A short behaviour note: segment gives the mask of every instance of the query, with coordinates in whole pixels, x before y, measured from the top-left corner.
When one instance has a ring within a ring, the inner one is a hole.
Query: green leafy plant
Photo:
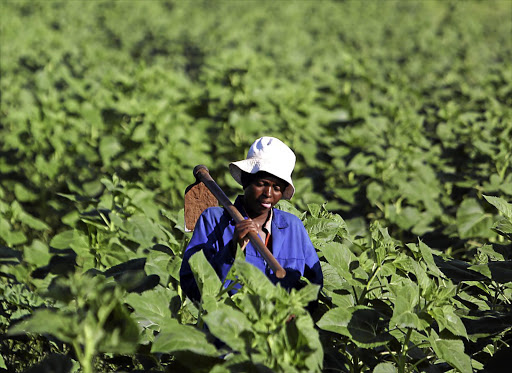
[[[54,307],[36,309],[29,318],[16,324],[9,329],[9,335],[16,335],[22,333],[49,334],[64,342],[68,343],[72,346],[83,371],[89,373],[93,372],[94,360],[99,352],[127,354],[135,352],[139,336],[139,331],[137,326],[122,303],[122,291],[112,283],[99,276],[92,277],[76,274],[68,279],[59,278],[50,286],[45,296],[53,301]]]
[[[17,372],[60,367],[62,371],[161,371],[211,370],[385,372],[492,370],[509,353],[511,342],[511,259],[512,134],[510,2],[498,0],[454,2],[352,1],[294,2],[169,2],[50,2],[22,0],[2,3],[0,26],[1,60],[0,161],[0,369]],[[310,285],[290,294],[270,285],[239,260],[231,275],[243,287],[230,298],[205,261],[197,257],[196,272],[204,297],[199,305],[184,297],[179,284],[180,260],[189,238],[183,227],[183,191],[192,181],[192,167],[204,163],[232,198],[241,191],[225,168],[230,161],[242,158],[255,137],[274,135],[289,144],[298,157],[293,179],[297,192],[291,204],[283,200],[279,207],[300,216],[320,256],[326,283],[318,295],[318,307],[309,315],[303,308],[317,293]],[[129,326],[126,337],[118,328],[124,322]],[[71,298],[60,299],[56,289]],[[219,327],[228,319],[232,327]]]
[[[221,372],[248,371],[261,369],[278,372],[311,372],[320,371],[323,363],[323,350],[314,323],[305,307],[317,298],[318,285],[307,285],[300,290],[289,293],[281,287],[273,285],[267,277],[256,268],[245,262],[243,254],[236,260],[230,275],[241,287],[232,298],[200,251],[191,258],[191,266],[198,282],[202,297],[198,319],[199,328],[205,327],[205,334],[195,330],[190,326],[173,323],[165,325],[152,346],[152,352],[180,353],[177,355],[191,371],[200,369],[196,355],[208,358],[209,365],[202,367],[208,372],[215,363],[215,371]]]

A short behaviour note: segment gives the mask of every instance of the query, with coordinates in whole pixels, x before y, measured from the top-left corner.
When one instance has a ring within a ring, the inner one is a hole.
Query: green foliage
[[[299,290],[288,293],[283,288],[274,286],[262,272],[246,262],[241,255],[235,262],[230,276],[243,286],[233,297],[229,297],[202,253],[198,252],[190,261],[195,274],[204,278],[200,283],[202,302],[201,307],[203,315],[202,319],[207,326],[207,330],[212,334],[221,345],[220,349],[225,361],[221,366],[228,371],[250,371],[265,367],[276,372],[314,372],[322,370],[323,352],[318,333],[315,329],[313,320],[304,307],[317,298],[318,286],[310,284]],[[201,286],[201,284],[213,284],[213,286]],[[209,266],[210,270],[203,271]]]
[[[510,313],[512,294],[512,147],[511,2],[502,0],[453,2],[441,1],[302,1],[298,2],[168,1],[65,1],[3,1],[0,14],[1,74],[0,153],[0,371],[46,371],[55,366],[64,371],[213,371],[354,372],[485,371],[510,351],[512,324]],[[181,258],[189,238],[183,223],[183,191],[192,181],[192,167],[204,163],[232,198],[240,190],[227,171],[227,162],[242,158],[253,139],[265,135],[278,136],[297,152],[297,165],[293,176],[297,192],[292,202],[281,201],[279,207],[301,218],[320,256],[325,282],[320,292],[313,284],[288,294],[239,258],[230,275],[240,289],[231,297],[200,252],[191,262],[203,299],[197,304],[184,297],[178,280]]]
[[[364,237],[352,235],[341,216],[327,212],[324,206],[311,204],[307,213],[300,214],[319,251],[325,277],[324,287],[319,295],[317,285],[309,285],[289,293],[279,286],[273,285],[262,272],[244,261],[243,255],[237,258],[229,276],[240,289],[231,297],[200,251],[190,260],[203,300],[197,305],[182,297],[171,248],[158,242],[159,231],[155,230],[142,242],[149,247],[141,252],[136,239],[127,261],[105,269],[84,267],[80,258],[91,254],[83,248],[94,246],[99,236],[96,229],[83,230],[79,239],[65,232],[52,239],[51,254],[40,242],[32,255],[3,248],[3,271],[39,290],[34,293],[25,289],[21,283],[4,289],[3,302],[15,311],[3,321],[12,336],[28,333],[44,341],[51,335],[62,343],[60,354],[72,348],[83,370],[89,371],[106,359],[101,353],[130,356],[133,370],[142,361],[158,371],[167,368],[187,371],[298,371],[393,369],[403,372],[446,364],[460,371],[483,365],[491,358],[491,352],[468,353],[468,343],[493,345],[496,351],[506,345],[511,326],[508,310],[511,294],[512,272],[508,261],[490,245],[484,246],[473,264],[450,258],[433,250],[423,242],[405,244],[395,239],[377,221],[369,227],[370,234]],[[81,213],[78,220],[98,228],[104,226]],[[509,204],[497,197],[493,202],[506,213]],[[318,305],[311,315],[305,308],[318,298]],[[139,212],[134,207],[132,216],[126,215],[119,222],[128,221]],[[119,242],[129,242],[128,238],[118,231]],[[78,207],[81,198],[70,197]],[[65,264],[66,269],[59,268],[58,262]],[[146,253],[146,257],[138,258],[139,253]],[[30,259],[23,264],[19,259]]]
[[[9,335],[15,335],[24,333],[41,334],[49,334],[64,342],[71,344],[84,372],[93,372],[93,362],[98,352],[104,352],[126,354],[135,352],[139,336],[138,328],[121,302],[121,294],[119,288],[114,287],[99,276],[92,278],[80,274],[76,274],[68,279],[60,278],[53,282],[48,289],[46,296],[55,302],[56,309],[48,308],[37,309],[29,318],[15,325],[9,329]]]

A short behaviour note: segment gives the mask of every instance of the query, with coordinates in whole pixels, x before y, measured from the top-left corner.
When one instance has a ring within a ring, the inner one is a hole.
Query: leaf
[[[169,281],[170,271],[169,267],[171,262],[174,258],[168,254],[153,250],[151,250],[147,256],[145,267],[145,272],[149,275],[154,274],[159,276],[160,282],[163,286],[167,285]]]
[[[24,260],[39,267],[44,266],[48,264],[52,256],[49,252],[49,247],[39,240],[34,240],[31,245],[24,248]]]
[[[357,171],[358,174],[373,177],[375,176],[375,165],[374,158],[366,155],[362,152],[359,152],[353,157],[348,166],[349,170]]]
[[[49,230],[50,228],[46,223],[25,212],[21,205],[16,201],[14,201],[11,206],[13,211],[19,221],[36,230]]]
[[[264,294],[267,299],[271,298],[279,292],[278,288],[274,285],[264,273],[256,267],[239,257],[237,257],[234,264],[235,272],[239,279],[242,283],[245,291],[249,291],[258,294]]]
[[[346,309],[338,307],[330,310],[324,314],[316,325],[322,329],[340,334],[351,338],[358,346],[368,348],[376,347],[388,343],[392,337],[384,328],[385,324],[376,310],[360,307]]]
[[[318,294],[321,286],[314,284],[309,284],[297,291],[294,290],[296,289],[292,289],[292,294],[293,300],[305,307],[311,302],[316,300],[318,298]]]
[[[34,193],[21,184],[20,183],[16,183],[14,187],[14,192],[17,200],[21,202],[31,202],[35,201],[39,198],[37,194]]]
[[[486,200],[500,211],[504,216],[506,218],[510,221],[512,221],[512,203],[510,203],[506,202],[503,198],[491,196],[483,195],[483,196]]]
[[[353,286],[361,287],[363,286],[361,283],[354,279],[354,277],[350,270],[352,262],[358,262],[355,256],[346,245],[336,242],[329,242],[318,247],[318,248],[322,253],[327,260],[328,263],[338,272],[339,276]]]
[[[21,231],[17,231],[13,232],[11,226],[7,220],[0,218],[0,237],[10,246],[18,245],[26,242],[27,238],[25,234]]]
[[[415,312],[415,307],[418,303],[419,299],[419,289],[417,285],[411,281],[406,282],[404,281],[396,285],[390,285],[390,289],[394,295],[394,305],[393,314],[390,321],[390,327],[397,326],[403,328],[407,328],[422,329],[418,316]]]
[[[303,217],[305,213],[302,212],[297,209],[293,204],[286,200],[280,200],[276,206],[278,209],[287,212],[291,213],[296,216],[300,218],[302,220]]]
[[[435,286],[434,282],[430,273],[427,273],[427,269],[422,261],[417,260],[413,257],[408,256],[402,253],[401,252],[393,262],[393,266],[406,272],[410,272],[416,276],[416,282],[420,289],[421,294],[425,295],[424,291],[426,291],[433,286]],[[406,246],[410,247],[414,244],[409,244]]]
[[[484,195],[484,198],[491,204],[498,209],[503,216],[496,221],[492,227],[494,231],[512,241],[512,204],[507,202],[502,198]]]
[[[180,277],[179,278],[179,273],[181,266],[182,262],[182,258],[180,256],[176,255],[170,260],[169,267],[169,272],[170,276],[178,281],[179,281]]]
[[[428,269],[435,275],[444,278],[445,276],[439,269],[435,263],[432,252],[432,251],[433,250],[420,240],[418,245],[423,258],[427,264]]]
[[[285,338],[287,339],[288,352],[297,357],[300,362],[296,362],[294,365],[299,371],[303,371],[302,367],[305,367],[307,372],[321,372],[324,354],[318,331],[315,326],[309,314],[305,314],[294,319],[286,324],[286,331]]]
[[[215,309],[203,317],[211,333],[231,347],[234,351],[244,353],[251,345],[252,340],[254,337],[252,334],[252,325],[245,315],[241,312],[231,307],[221,304]]]
[[[124,222],[124,228],[127,232],[126,238],[138,243],[144,247],[148,247],[153,246],[154,239],[164,238],[163,232],[160,230],[156,224],[146,217],[141,215],[132,215],[128,220]]]
[[[147,275],[144,269],[146,258],[138,258],[136,259],[132,259],[114,266],[105,271],[104,274],[107,277],[113,277],[120,286],[130,292],[143,292],[155,287],[159,282],[159,277],[153,274]]]
[[[492,220],[490,216],[484,213],[484,211],[476,199],[470,198],[464,200],[458,208],[456,216],[457,227],[460,238],[489,237],[489,233],[492,225]]]
[[[393,219],[402,229],[407,230],[419,223],[426,221],[423,215],[418,208],[413,207],[409,206],[404,207],[406,208],[401,209],[400,214],[393,210],[389,210],[392,212]]]
[[[200,291],[202,299],[208,296],[216,297],[222,289],[222,284],[218,276],[215,271],[207,260],[202,250],[200,250],[191,257],[189,261],[196,282]]]
[[[447,305],[433,309],[432,315],[438,323],[440,327],[440,332],[444,329],[448,330],[452,333],[457,336],[461,336],[467,338],[467,334],[466,329],[459,316],[456,315],[452,306]]]
[[[83,202],[91,201],[92,199],[93,198],[78,195],[61,193],[57,193],[57,195],[67,199],[76,203]]]
[[[311,240],[315,246],[322,242],[331,242],[339,232],[340,233],[346,232],[346,226],[342,219],[327,218],[323,217],[319,218],[313,218],[309,217],[305,222],[306,229]]]
[[[458,339],[443,339],[438,336],[436,332],[432,330],[429,340],[437,356],[445,361],[453,367],[457,369],[461,372],[472,372],[471,360],[469,356],[464,353],[464,345],[462,341]]]
[[[134,310],[133,318],[141,326],[146,328],[150,327],[158,331],[172,318],[170,307],[171,299],[178,294],[171,289],[160,286],[155,288],[141,293],[142,294],[132,293],[128,294],[125,298],[125,302],[129,304]]]
[[[396,373],[398,372],[397,368],[394,364],[390,363],[380,363],[374,368],[373,373]]]
[[[491,261],[495,260],[496,261],[501,261],[505,260],[503,253],[501,253],[497,252],[491,244],[486,244],[478,248],[478,252],[488,257],[488,260]]]
[[[78,327],[76,315],[68,314],[49,309],[40,309],[33,312],[31,317],[15,325],[8,330],[8,335],[18,335],[26,333],[43,334],[51,334],[62,341],[72,343],[78,334]]]
[[[71,229],[60,233],[53,237],[50,242],[50,246],[57,249],[64,249],[69,248],[73,245],[77,243],[82,244],[86,244],[87,240],[85,236],[80,231]]]
[[[387,323],[379,312],[373,309],[363,309],[365,308],[355,310],[347,327],[354,341],[361,347],[375,347],[388,343],[392,338],[388,331],[384,330],[387,328]]]
[[[121,152],[123,148],[122,147],[118,140],[115,136],[105,136],[101,138],[99,145],[99,150],[102,160],[105,165],[109,165],[111,163],[111,159]]]
[[[92,322],[86,318],[86,322],[85,329],[96,327],[96,331],[100,326],[104,331],[104,336],[100,339],[97,347],[98,351],[107,353],[130,354],[134,353],[137,348],[139,340],[139,328],[128,312],[125,306],[117,300],[114,308],[111,310],[102,304],[96,311],[97,313]],[[102,313],[109,315],[104,325],[95,325],[97,319],[100,318]],[[114,298],[117,295],[113,294]]]
[[[342,200],[347,202],[349,204],[355,204],[356,202],[356,198],[357,194],[359,191],[359,186],[354,186],[356,187],[342,188],[338,187],[334,188],[334,190],[336,197]]]
[[[320,213],[322,209],[322,206],[318,204],[308,204],[308,209],[313,218],[319,218]]]
[[[169,319],[160,333],[155,339],[151,348],[151,353],[170,353],[178,351],[188,351],[207,356],[214,356],[218,355],[217,350],[214,345],[208,342],[204,333],[191,326],[179,324],[176,319]]]
[[[509,240],[512,241],[512,221],[505,218],[501,218],[493,225],[491,229],[493,230],[502,236],[503,236]]]
[[[338,272],[329,262],[321,261],[321,265],[323,276],[323,289],[336,290],[342,288],[345,281]]]

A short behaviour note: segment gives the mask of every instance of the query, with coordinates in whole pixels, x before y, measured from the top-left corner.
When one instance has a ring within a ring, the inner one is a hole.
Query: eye
[[[279,192],[279,190],[280,192],[282,188],[280,187],[282,186],[276,185],[274,186],[274,190]]]

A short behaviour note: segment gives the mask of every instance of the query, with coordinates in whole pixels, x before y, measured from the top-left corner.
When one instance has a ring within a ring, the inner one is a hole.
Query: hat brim
[[[280,173],[273,169],[272,164],[261,159],[249,158],[241,161],[233,162],[229,164],[229,169],[232,176],[236,182],[242,185],[241,179],[242,171],[247,173],[254,174],[258,172],[263,171],[273,175],[283,180],[288,183],[288,185],[283,192],[282,198],[288,200],[292,198],[295,192],[295,188],[292,181],[291,176],[287,177],[277,176],[276,174]]]

